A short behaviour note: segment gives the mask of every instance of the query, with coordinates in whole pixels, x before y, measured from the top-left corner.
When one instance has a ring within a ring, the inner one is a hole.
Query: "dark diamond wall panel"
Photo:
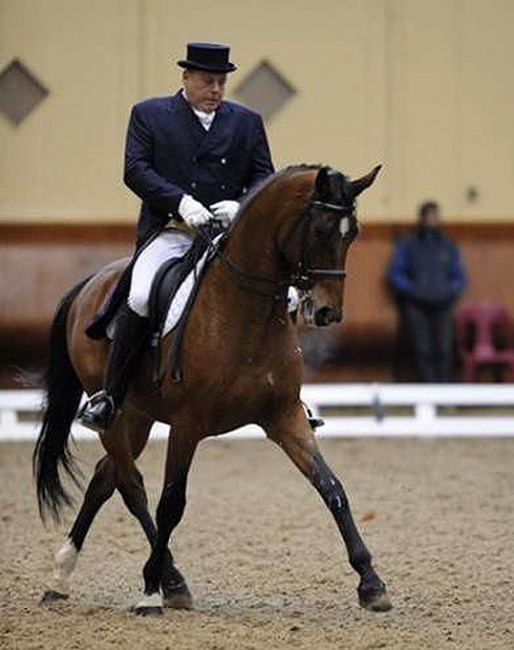
[[[14,59],[9,65],[0,72],[0,110],[11,123],[16,126],[20,124],[48,95],[48,91],[30,71],[27,67],[22,64],[18,59]]]
[[[234,94],[237,100],[260,113],[265,120],[269,119],[287,103],[296,94],[296,90],[278,70],[269,62],[264,60],[259,63],[242,81],[235,89]]]

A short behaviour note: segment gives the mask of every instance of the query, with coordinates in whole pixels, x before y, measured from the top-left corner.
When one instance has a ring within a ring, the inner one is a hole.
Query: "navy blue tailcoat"
[[[206,206],[224,199],[240,200],[242,196],[274,171],[262,118],[256,113],[238,104],[222,101],[209,131],[205,130],[180,91],[173,96],[149,99],[135,105],[132,110],[128,127],[126,142],[124,180],[127,186],[143,200],[138,225],[138,245],[144,243],[150,236],[164,228],[172,217],[179,220],[178,206],[183,195],[189,194]]]

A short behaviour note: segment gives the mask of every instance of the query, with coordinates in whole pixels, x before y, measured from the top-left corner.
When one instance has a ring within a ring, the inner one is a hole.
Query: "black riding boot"
[[[78,420],[85,426],[98,432],[103,432],[111,424],[122,405],[132,378],[132,374],[141,352],[149,339],[149,321],[135,313],[127,306],[123,306],[116,320],[116,331],[109,351],[104,385],[105,389],[94,395],[90,398],[78,415]]]

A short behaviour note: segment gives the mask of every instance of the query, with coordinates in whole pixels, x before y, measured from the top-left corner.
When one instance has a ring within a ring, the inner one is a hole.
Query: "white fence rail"
[[[313,384],[303,386],[302,396],[314,412],[322,414],[326,423],[324,427],[318,430],[320,437],[427,436],[514,436],[514,385],[449,384],[445,385],[385,384]],[[37,418],[43,399],[43,392],[30,390],[16,391],[0,391],[0,440],[33,440],[37,435]],[[253,438],[262,437],[263,431],[258,426],[248,426],[227,435],[237,438]],[[74,437],[84,439],[94,439],[97,435],[75,423],[72,429]],[[167,436],[168,429],[166,425],[157,422],[152,431],[152,438],[162,438]]]

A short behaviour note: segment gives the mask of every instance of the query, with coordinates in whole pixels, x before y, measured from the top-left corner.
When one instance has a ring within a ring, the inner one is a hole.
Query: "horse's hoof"
[[[185,594],[176,594],[172,596],[164,596],[164,607],[172,609],[182,609],[189,610],[193,609],[193,599],[190,593]]]
[[[393,606],[384,587],[382,590],[371,590],[368,592],[359,592],[359,602],[360,606],[370,611],[377,612],[385,612],[391,610]]]
[[[193,598],[186,583],[183,582],[179,584],[171,587],[163,587],[163,603],[165,608],[178,609],[186,609],[188,610],[193,609]]]
[[[140,607],[135,607],[134,612],[137,616],[146,617],[157,617],[162,615],[163,611],[162,607],[158,606],[144,606]]]
[[[145,594],[142,600],[135,606],[133,610],[136,615],[144,617],[151,616],[155,617],[163,614],[162,599],[161,594],[157,592],[149,595]]]
[[[70,596],[67,594],[61,593],[51,589],[46,589],[43,594],[40,601],[40,604],[46,604],[61,601],[67,600]]]

